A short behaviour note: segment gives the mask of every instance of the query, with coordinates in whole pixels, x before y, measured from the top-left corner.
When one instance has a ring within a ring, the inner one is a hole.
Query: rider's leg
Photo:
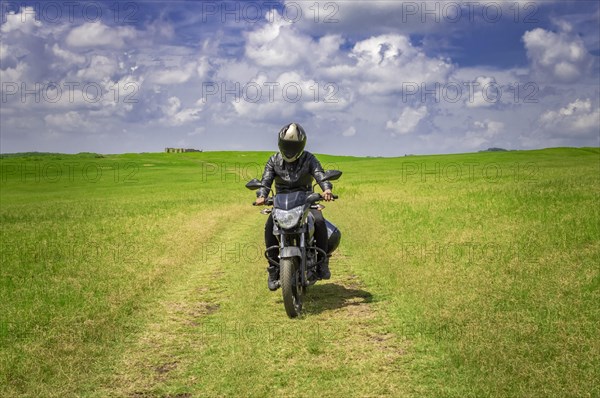
[[[265,225],[265,242],[266,248],[278,245],[278,240],[273,234],[273,222],[272,215],[269,215]],[[269,275],[268,278],[268,288],[273,291],[279,287],[279,269],[275,266],[268,262],[268,266],[267,270]],[[269,252],[269,256],[272,260],[277,261],[277,257],[275,257],[278,252],[274,250]]]
[[[326,253],[328,248],[328,238],[327,229],[324,218],[321,211],[313,209],[311,209],[311,213],[312,213],[314,217],[315,227],[315,231],[314,233],[315,237],[316,245]],[[329,258],[326,256],[321,264],[320,271],[320,275],[322,279],[329,279],[331,274],[328,266]]]

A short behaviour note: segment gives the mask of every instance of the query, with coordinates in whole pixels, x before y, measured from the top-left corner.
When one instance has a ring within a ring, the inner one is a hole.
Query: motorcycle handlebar
[[[265,199],[264,205],[268,206],[273,205],[273,197],[269,197]],[[337,199],[340,197],[337,195],[333,194],[332,197],[333,199]],[[257,204],[255,200],[252,204],[253,206],[257,206]],[[321,194],[320,199],[321,200],[323,200],[323,196]]]
[[[273,199],[272,197],[268,197],[263,204],[268,206],[273,205]],[[252,204],[253,206],[257,206],[257,204],[255,200]]]
[[[334,199],[338,199],[339,197],[338,195],[332,194],[332,198]],[[324,196],[320,194],[320,200],[321,200],[325,199],[322,197]]]

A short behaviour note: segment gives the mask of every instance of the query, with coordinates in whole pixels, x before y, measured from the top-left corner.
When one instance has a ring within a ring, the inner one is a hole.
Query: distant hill
[[[507,149],[495,147],[492,147],[485,150],[481,150],[478,152],[501,152],[508,151]]]
[[[5,158],[28,157],[41,157],[52,156],[56,157],[67,156],[74,156],[90,158],[104,158],[104,155],[96,153],[88,152],[82,152],[75,154],[56,153],[48,152],[37,152],[28,152],[8,153],[0,154],[0,159]]]

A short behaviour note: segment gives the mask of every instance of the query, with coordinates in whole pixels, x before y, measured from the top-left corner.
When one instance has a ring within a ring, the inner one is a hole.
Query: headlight
[[[297,225],[303,212],[303,206],[299,206],[290,210],[274,209],[274,218],[279,226],[284,229],[289,229]]]

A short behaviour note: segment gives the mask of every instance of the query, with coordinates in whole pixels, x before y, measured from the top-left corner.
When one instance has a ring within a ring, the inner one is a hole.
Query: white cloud
[[[578,99],[557,110],[550,110],[545,112],[539,117],[539,121],[543,130],[555,136],[561,136],[599,134],[600,130],[600,111],[597,107],[593,107],[590,99],[582,100]]]
[[[178,126],[186,124],[200,119],[200,114],[201,110],[198,108],[185,108],[175,114],[171,118],[171,124]]]
[[[352,51],[353,55],[358,59],[359,65],[380,65],[392,62],[400,56],[414,57],[418,51],[411,45],[410,40],[406,36],[394,34],[390,34],[373,37],[356,43]]]
[[[61,48],[58,43],[54,43],[54,44],[51,48],[52,53],[56,56],[67,62],[68,65],[75,64],[82,64],[86,62],[86,57]]]
[[[492,106],[499,101],[498,86],[494,77],[480,76],[476,78],[474,82],[471,82],[473,90],[465,97],[465,103],[468,108],[488,107]],[[469,90],[468,86],[466,90]]]
[[[289,11],[290,18],[295,18],[297,8],[301,9],[301,17],[295,23],[300,29],[313,35],[337,33],[353,39],[360,39],[369,36],[392,32],[409,35],[422,34],[437,34],[441,33],[445,36],[461,31],[465,25],[482,25],[511,19],[515,12],[515,6],[520,7],[519,12],[524,15],[535,6],[535,11],[554,0],[487,0],[473,1],[439,0],[435,1],[393,0],[318,2],[286,0]],[[501,13],[496,19],[495,12]]]
[[[33,7],[21,7],[18,13],[12,11],[5,14],[5,10],[3,5],[2,13],[4,21],[0,28],[1,33],[6,33],[16,31],[20,31],[24,33],[31,33],[42,25],[40,21],[37,20],[35,11]]]
[[[125,45],[125,40],[136,39],[136,31],[131,27],[110,27],[100,22],[89,22],[81,25],[71,30],[66,37],[66,43],[72,47],[77,47],[96,48],[100,47],[121,48]]]
[[[386,124],[386,129],[393,130],[392,134],[393,136],[397,134],[402,135],[408,134],[414,131],[420,121],[424,119],[427,114],[427,106],[422,106],[418,108],[412,108],[410,107],[404,108],[398,119],[396,121],[388,120]]]
[[[295,112],[295,108],[292,104],[288,104],[284,101],[280,101],[256,103],[242,100],[232,103],[237,115],[253,121],[261,121],[279,119],[287,119],[292,117]]]
[[[478,121],[474,122],[475,127],[482,130],[487,137],[491,137],[502,131],[504,128],[504,123],[496,121],[492,121],[488,119],[482,122]]]
[[[4,44],[4,43],[0,41],[0,61],[4,61],[7,57],[8,59],[9,53],[8,46]]]
[[[571,83],[576,81],[586,74],[591,62],[591,58],[584,45],[582,39],[577,36],[570,33],[570,25],[560,24],[563,30],[557,33],[540,28],[525,32],[523,39],[528,57],[532,64],[533,72],[542,77],[564,83]]]
[[[163,111],[166,115],[171,116],[175,115],[180,109],[181,107],[181,101],[176,97],[170,97],[167,102],[167,103],[168,104],[163,107]]]
[[[200,73],[198,66],[195,62],[191,62],[182,67],[176,67],[165,69],[160,69],[154,72],[151,77],[151,81],[154,83],[164,85],[181,84],[186,82],[192,78],[195,73]]]
[[[483,121],[475,121],[473,124],[473,129],[466,132],[461,141],[462,146],[469,149],[474,149],[481,148],[485,143],[489,146],[499,134],[504,131],[505,126],[503,122],[486,119]]]
[[[168,99],[167,104],[162,107],[162,110],[164,114],[163,123],[173,126],[179,126],[187,124],[200,119],[201,107],[201,103],[197,102],[195,107],[182,109],[180,98],[173,96]]]
[[[350,126],[350,127],[342,132],[342,136],[349,137],[353,136],[356,134],[356,130],[354,126]]]
[[[396,34],[386,34],[360,41],[355,44],[349,56],[357,61],[355,66],[341,69],[336,65],[338,75],[344,71],[355,79],[361,93],[367,95],[378,94],[376,95],[388,94],[401,91],[406,83],[415,83],[419,85],[429,82],[445,82],[452,69],[452,65],[442,59],[428,57],[420,50],[412,45],[408,37]]]
[[[208,74],[211,69],[211,66],[209,61],[207,57],[201,57],[198,61],[196,65],[196,72],[200,80],[201,79],[202,80],[206,78]]]
[[[301,57],[302,52],[311,44],[309,38],[295,34],[291,28],[291,23],[284,21],[276,11],[271,11],[266,18],[271,21],[259,29],[251,32],[247,34],[245,50],[246,56],[253,60],[256,64],[264,66],[292,66],[298,63]]]
[[[320,97],[316,100],[312,99],[312,93],[304,91],[306,97],[302,108],[313,113],[318,117],[324,117],[326,118],[334,112],[341,112],[346,111],[351,107],[354,102],[353,95],[349,90],[344,93],[339,91],[337,86],[330,86],[330,90],[325,90],[320,86]]]
[[[61,131],[87,133],[94,129],[93,123],[83,117],[81,113],[74,111],[70,111],[63,114],[47,114],[44,118],[47,127]]]
[[[324,152],[361,154],[436,153],[489,146],[518,147],[519,136],[531,137],[531,147],[541,147],[563,133],[565,144],[590,143],[593,130],[598,128],[597,85],[588,72],[587,79],[563,85],[554,82],[570,81],[576,73],[585,73],[590,57],[578,58],[579,41],[576,34],[591,36],[576,23],[562,23],[558,33],[532,30],[519,46],[530,53],[531,67],[503,68],[481,65],[462,68],[444,56],[460,51],[468,61],[473,48],[460,48],[462,35],[467,33],[464,23],[422,23],[418,14],[405,24],[399,11],[403,4],[424,7],[424,3],[379,1],[336,3],[338,23],[328,24],[323,21],[333,8],[324,9],[325,3],[319,3],[320,23],[312,23],[312,2],[297,3],[303,10],[303,19],[293,24],[273,12],[273,21],[265,20],[240,28],[239,24],[222,23],[200,25],[184,22],[165,13],[139,28],[80,22],[52,25],[41,20],[41,25],[3,24],[0,51],[2,81],[53,81],[64,87],[60,101],[22,104],[18,93],[2,106],[3,131],[24,141],[24,129],[13,128],[30,120],[38,124],[27,131],[64,131],[78,131],[85,140],[86,126],[97,126],[95,140],[101,131],[120,137],[138,135],[126,148],[133,150],[147,150],[168,135],[171,142],[201,134],[205,148],[231,148],[219,132],[228,129],[227,139],[242,148],[264,149],[268,132],[293,119],[315,133],[311,142]],[[462,97],[457,102],[415,94],[407,102],[401,96],[404,83],[416,83],[423,91],[451,81],[463,87]],[[262,96],[256,104],[243,97],[237,103],[230,91],[238,82],[242,89],[250,81],[262,87]],[[104,90],[102,98],[96,102],[86,100],[81,86],[87,81],[97,82]],[[202,82],[216,82],[220,91],[203,103],[195,102],[202,94]],[[295,103],[281,96],[286,82],[302,89],[302,97]],[[501,106],[493,106],[494,88],[482,93],[481,88],[496,83],[503,89]],[[462,82],[472,82],[478,85],[470,102],[465,101],[467,89]],[[503,0],[502,7],[512,7],[502,17],[512,21],[515,0]],[[79,81],[71,102],[63,82]],[[269,101],[268,81],[278,83],[273,103]],[[369,137],[359,149],[351,137],[363,134]],[[522,84],[535,80],[540,89],[532,94]],[[521,82],[519,94],[505,89],[509,84]],[[529,104],[522,100],[529,94],[539,102]],[[443,30],[445,44],[429,45],[439,39]],[[446,1],[426,5],[443,7]],[[105,140],[107,148],[118,140]],[[333,82],[333,91],[325,86]],[[203,16],[195,13],[196,22]]]
[[[87,68],[79,70],[76,76],[84,81],[100,81],[108,79],[118,70],[118,66],[116,61],[103,55],[92,55],[89,66]]]
[[[187,133],[188,136],[193,136],[202,135],[205,131],[206,130],[204,126],[198,126],[192,131]]]
[[[219,66],[215,73],[215,81],[228,82],[226,81],[241,82],[249,82],[254,80],[264,68],[260,68],[247,60],[243,59],[241,60],[224,60]],[[267,79],[265,75],[265,81]]]
[[[308,35],[300,33],[295,29],[294,23],[283,18],[275,9],[266,14],[267,23],[259,29],[246,33],[245,53],[248,58],[258,65],[269,67],[292,67],[303,61],[317,64],[329,60],[333,54],[337,52],[342,42],[341,35],[326,35],[315,41]]]
[[[140,90],[144,81],[144,77],[136,78],[130,75],[126,75],[116,81],[106,79],[102,81],[102,86],[105,92],[101,100],[102,109],[93,111],[100,116],[113,117],[125,117],[133,108],[135,104],[139,102],[142,94]]]
[[[25,76],[29,68],[27,64],[23,62],[18,62],[14,68],[7,68],[0,71],[1,82],[10,83],[23,82]]]

